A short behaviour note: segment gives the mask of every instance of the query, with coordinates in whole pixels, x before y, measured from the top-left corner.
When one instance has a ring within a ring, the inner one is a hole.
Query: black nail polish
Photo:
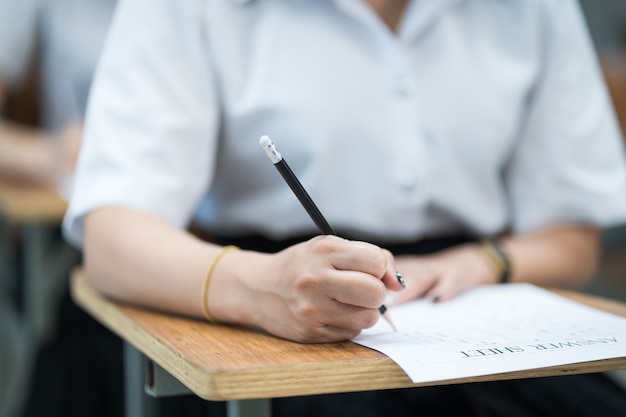
[[[432,300],[433,303],[438,303],[440,300],[440,296],[435,296]]]
[[[404,288],[406,288],[406,284],[401,274],[397,271],[395,271],[395,275],[397,280],[402,286]]]

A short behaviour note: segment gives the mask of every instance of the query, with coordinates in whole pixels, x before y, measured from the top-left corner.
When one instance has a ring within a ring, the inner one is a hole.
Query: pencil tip
[[[385,320],[392,328],[394,332],[397,332],[397,329],[395,325],[391,319],[388,312],[386,310],[385,313],[382,314],[382,316]]]

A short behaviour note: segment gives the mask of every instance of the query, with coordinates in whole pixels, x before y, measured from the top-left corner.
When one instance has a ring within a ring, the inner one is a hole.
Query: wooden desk
[[[0,182],[0,334],[6,335],[0,342],[0,363],[7,364],[7,369],[3,369],[7,376],[0,381],[0,415],[11,415],[20,405],[14,403],[21,393],[28,377],[38,346],[54,333],[56,325],[56,317],[53,313],[61,292],[67,283],[68,272],[80,261],[79,253],[64,242],[59,235],[59,229],[67,204],[54,190]],[[15,236],[19,237],[18,241],[23,263],[21,268],[17,268],[9,253],[14,250]],[[22,287],[22,298],[18,303],[22,305],[21,313],[15,306],[17,300],[9,299],[16,286]],[[22,269],[23,274],[18,274],[17,269]]]
[[[450,380],[426,384],[413,384],[402,370],[390,359],[382,354],[351,342],[305,345],[282,340],[266,335],[228,326],[213,325],[203,321],[170,315],[113,302],[101,296],[87,284],[81,271],[77,270],[70,281],[73,299],[98,320],[180,381],[194,393],[207,400],[229,400],[254,399],[316,394],[412,387],[432,385],[598,372],[626,368],[626,357],[615,359],[500,374]],[[574,300],[618,314],[626,317],[626,305],[615,301],[566,291],[555,291]],[[154,377],[154,372],[148,368],[148,374]],[[155,383],[149,380],[148,385]]]
[[[32,222],[60,224],[68,204],[61,198],[55,190],[44,188],[32,187],[13,184],[0,183],[0,212],[9,222]]]

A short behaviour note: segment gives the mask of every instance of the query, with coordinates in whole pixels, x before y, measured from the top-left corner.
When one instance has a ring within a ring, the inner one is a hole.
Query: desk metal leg
[[[136,416],[141,417],[156,416],[156,404],[153,398],[191,394],[190,390],[157,364],[150,360],[133,346],[126,341],[124,345],[125,389],[126,417]],[[253,400],[235,400],[227,402],[227,417],[271,417],[271,399],[255,399]]]
[[[11,227],[0,217],[0,376],[0,416],[11,416],[18,415],[17,410],[21,401],[17,398],[22,387],[22,376],[26,374],[25,370],[26,366],[25,355],[19,353],[25,353],[24,332],[22,327],[16,299],[17,273],[12,255],[14,250],[11,240]]]
[[[12,239],[12,228],[4,219],[0,217],[0,289],[4,298],[12,302],[17,301],[8,296],[14,296],[15,291],[17,271],[15,269],[15,262],[13,254],[14,250]]]
[[[227,406],[227,417],[271,417],[271,399],[255,399],[253,400],[246,400],[228,401]]]
[[[34,343],[43,343],[56,331],[56,317],[54,311],[63,289],[67,282],[67,277],[71,268],[79,262],[80,254],[57,236],[57,226],[51,226],[43,224],[30,224],[22,226],[24,266],[24,301],[26,320],[35,338]]]
[[[54,334],[56,325],[55,308],[67,279],[70,268],[77,264],[80,256],[79,252],[69,246],[56,235],[59,226],[36,223],[19,225],[12,228],[0,218],[0,336],[0,403],[0,415],[18,415],[21,411],[35,362],[37,352],[43,342]],[[12,258],[12,234],[20,230],[23,275],[19,274],[19,269]],[[21,300],[17,300],[18,286],[22,287]]]
[[[156,405],[154,399],[148,396],[145,392],[144,387],[146,367],[146,357],[133,346],[129,343],[125,341],[124,346],[125,407],[125,413],[127,417],[147,417],[156,416]]]
[[[191,395],[193,392],[172,375],[152,360],[145,358],[145,367],[146,371],[145,376],[145,392],[149,395],[155,398],[172,396]]]
[[[24,277],[24,299],[23,304],[25,308],[25,314],[26,322],[32,332],[34,339],[33,343],[38,343],[43,339],[45,324],[47,317],[42,304],[43,292],[41,286],[46,276],[46,272],[44,268],[45,248],[47,238],[44,227],[39,225],[26,225],[22,227],[22,238]]]
[[[4,294],[0,294],[0,415],[9,417],[21,415],[25,403],[26,389],[34,361],[33,351],[27,329],[21,323],[21,319],[11,300],[2,299]]]

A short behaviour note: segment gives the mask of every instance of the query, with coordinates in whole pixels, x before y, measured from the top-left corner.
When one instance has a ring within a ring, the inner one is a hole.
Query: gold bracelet
[[[229,245],[222,248],[212,260],[209,266],[205,277],[203,283],[201,293],[201,301],[202,311],[205,318],[210,322],[214,323],[216,321],[209,312],[207,294],[208,296],[208,289],[212,274],[220,258],[230,251],[240,249],[236,246],[232,245]]]
[[[498,279],[499,283],[505,283],[509,281],[511,272],[511,265],[510,260],[507,255],[498,242],[494,239],[486,239],[480,242],[480,247],[488,260],[492,265],[499,275]]]

